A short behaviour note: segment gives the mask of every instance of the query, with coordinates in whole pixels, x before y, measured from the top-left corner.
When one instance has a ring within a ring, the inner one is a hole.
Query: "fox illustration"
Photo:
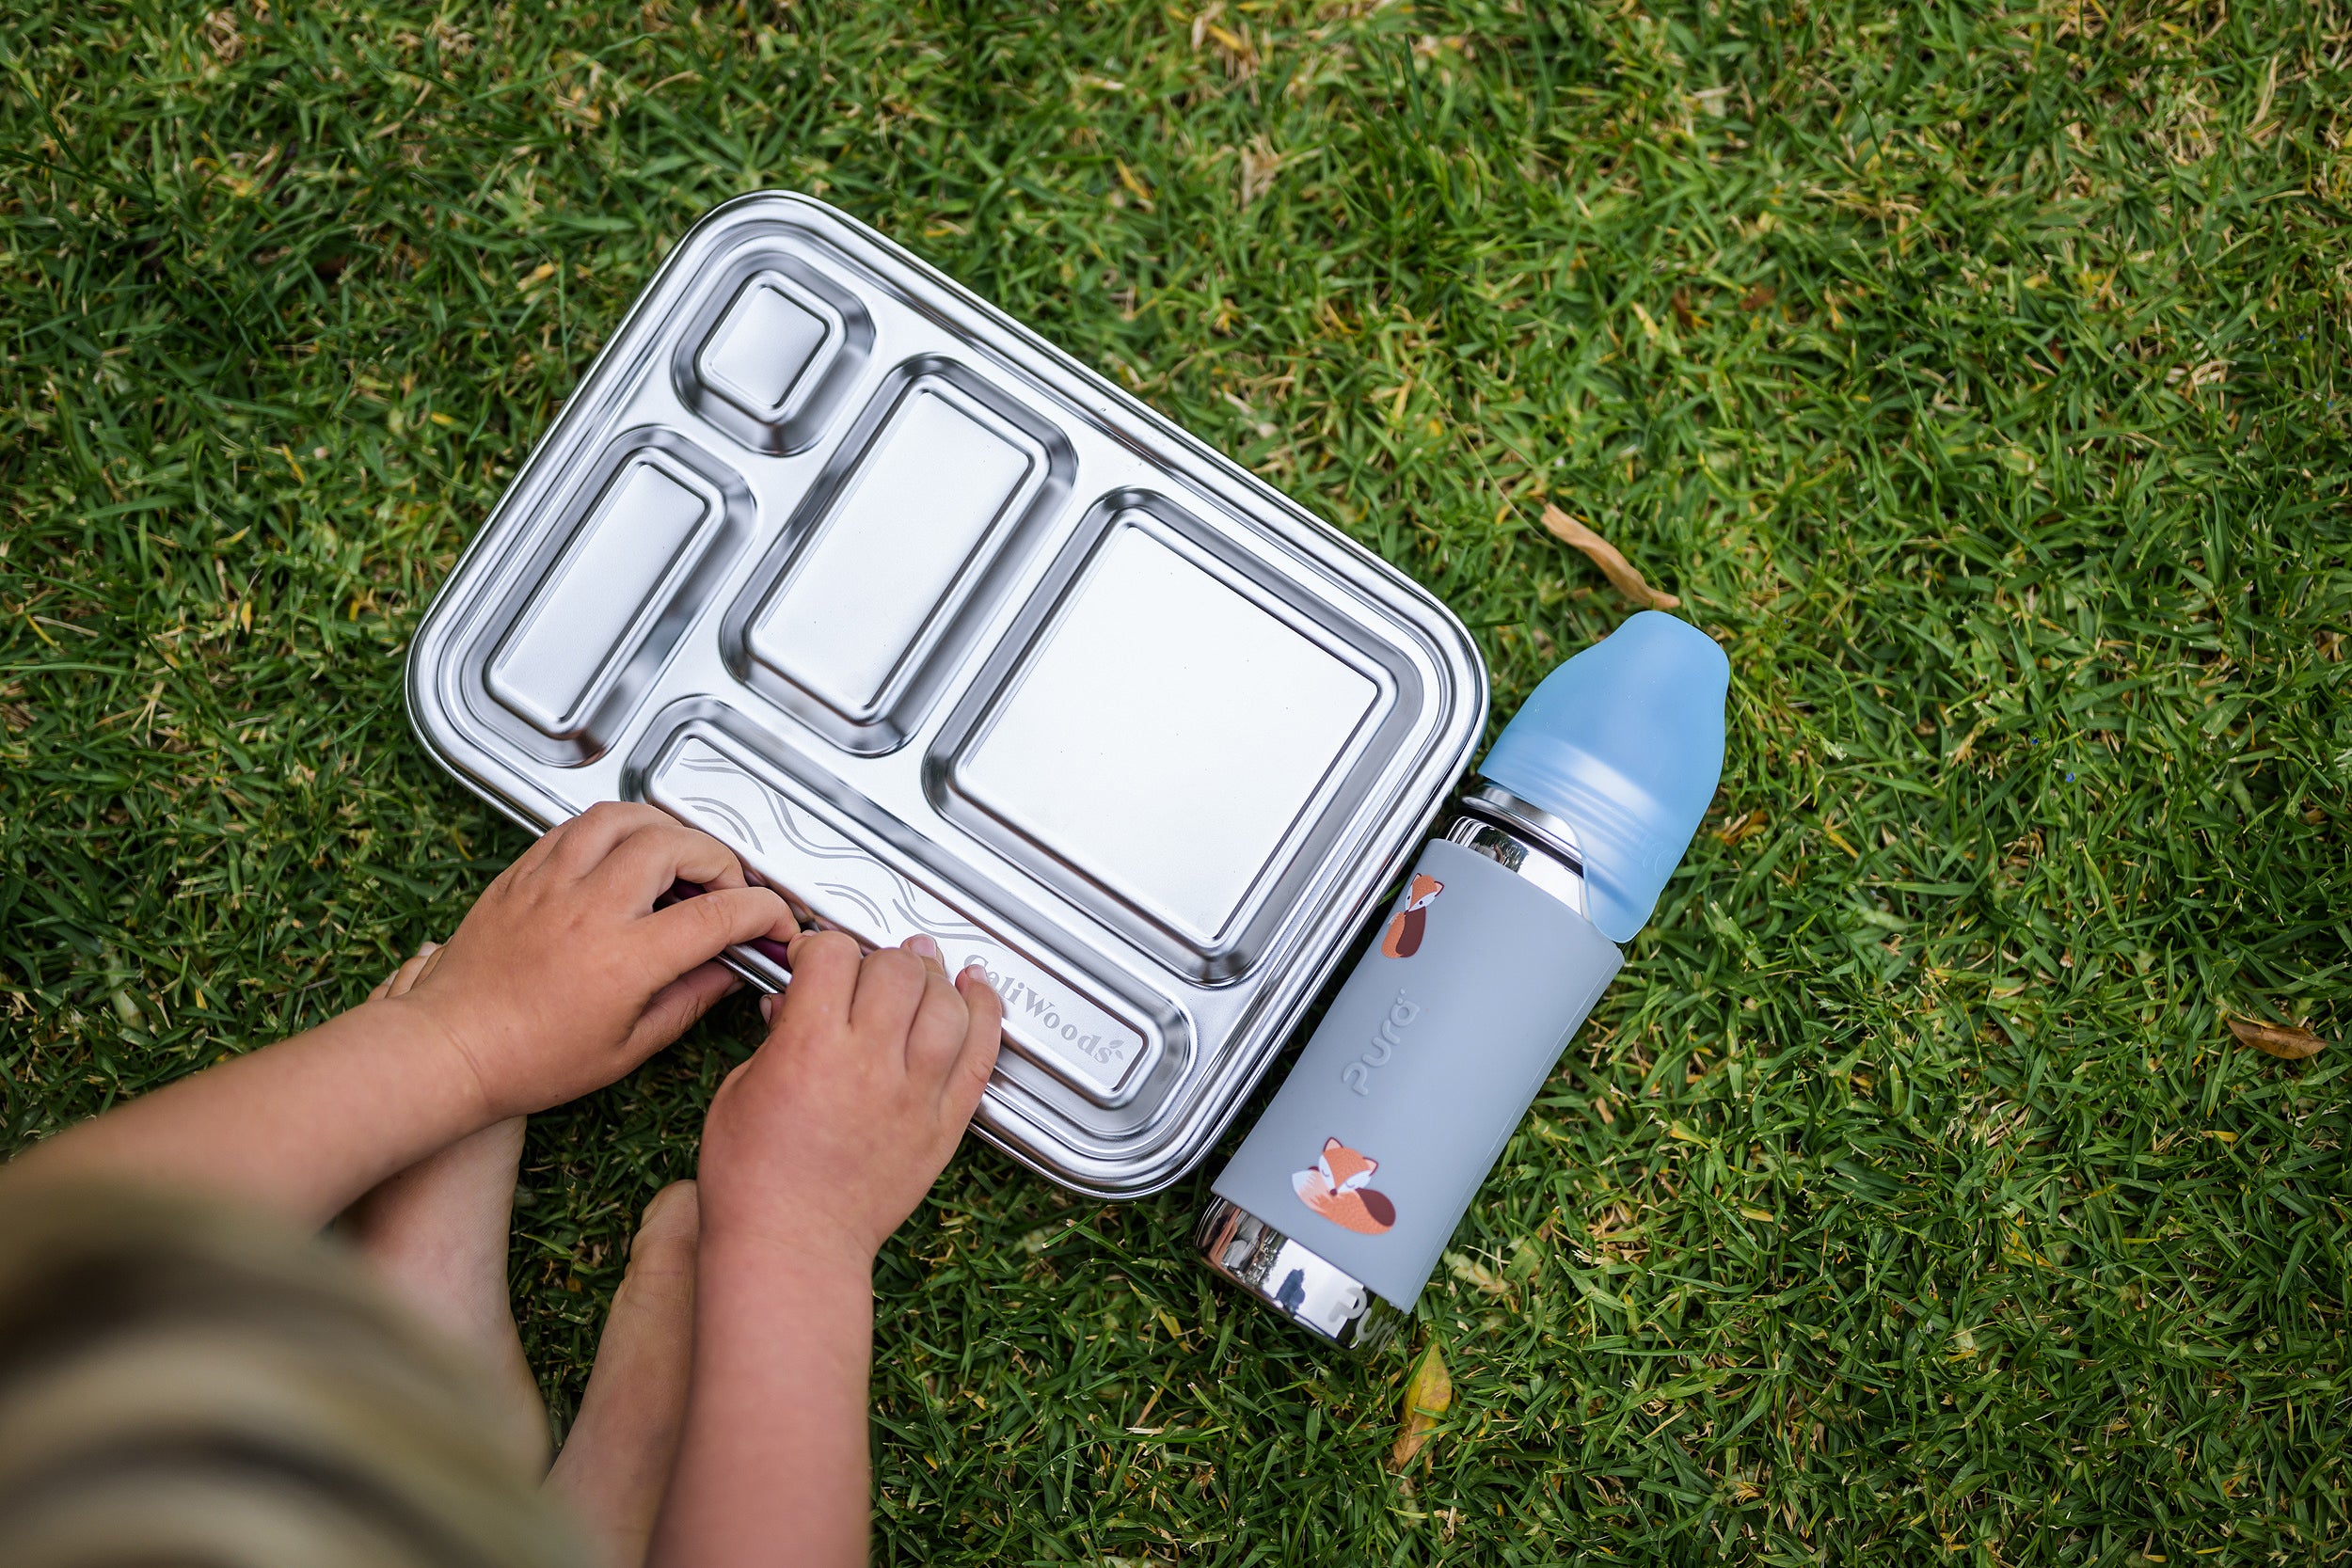
[[[1378,1166],[1378,1162],[1327,1136],[1315,1166],[1294,1174],[1294,1188],[1311,1210],[1346,1229],[1360,1234],[1378,1235],[1391,1228],[1397,1219],[1394,1205],[1388,1197],[1365,1184]]]
[[[1394,914],[1384,934],[1381,945],[1382,954],[1391,958],[1409,958],[1419,950],[1424,934],[1427,906],[1443,891],[1443,882],[1418,872],[1413,876],[1405,906]]]

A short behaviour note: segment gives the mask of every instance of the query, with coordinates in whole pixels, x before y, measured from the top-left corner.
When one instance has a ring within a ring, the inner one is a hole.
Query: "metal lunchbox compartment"
[[[980,1136],[1056,1181],[1102,1197],[1136,1197],[1176,1181],[1210,1147],[1340,957],[1358,920],[1416,844],[1482,731],[1485,667],[1461,624],[1412,581],[877,232],[809,198],[761,193],[708,214],[663,263],[441,589],[410,650],[406,686],[412,723],[428,751],[485,799],[536,832],[604,800],[647,800],[720,838],[807,916],[879,946],[927,931],[953,964],[982,963],[1006,1001],[1005,1051],[976,1123]],[[789,979],[769,958],[737,949],[729,962],[770,990]]]

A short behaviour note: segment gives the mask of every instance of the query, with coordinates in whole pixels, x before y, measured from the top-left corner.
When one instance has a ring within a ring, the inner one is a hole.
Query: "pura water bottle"
[[[1549,674],[1496,740],[1438,838],[1426,846],[1372,947],[1347,979],[1278,1093],[1214,1186],[1195,1236],[1208,1265],[1309,1330],[1343,1346],[1370,1348],[1408,1315],[1463,1213],[1572,1036],[1621,966],[1621,945],[1644,926],[1703,817],[1720,775],[1729,664],[1718,645],[1685,621],[1645,610]]]

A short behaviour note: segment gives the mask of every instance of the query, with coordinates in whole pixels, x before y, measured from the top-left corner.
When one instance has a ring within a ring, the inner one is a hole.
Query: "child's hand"
[[[484,893],[446,944],[432,953],[406,995],[370,1002],[369,1006],[415,1008],[445,1037],[479,1088],[484,1123],[561,1103],[612,1082],[679,1034],[740,982],[715,958],[725,947],[763,936],[788,940],[798,929],[781,896],[746,884],[738,858],[722,844],[648,805],[606,803],[548,831]],[[709,892],[657,911],[654,902],[680,879],[702,883]]]
[[[820,931],[801,937],[792,944],[793,982],[773,1006],[770,1037],[753,1058],[731,1072],[714,1099],[701,1144],[701,1190],[707,1233],[728,1241],[754,1238],[861,1268],[869,1267],[883,1240],[913,1212],[944,1166],[976,1109],[997,1055],[1002,1006],[981,972],[970,969],[950,981],[929,937],[864,957],[848,935]]]

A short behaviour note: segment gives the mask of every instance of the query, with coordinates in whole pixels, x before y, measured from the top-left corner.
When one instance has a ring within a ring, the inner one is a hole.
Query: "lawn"
[[[406,729],[400,664],[432,593],[661,255],[707,206],[762,186],[810,191],[875,225],[1252,467],[1444,597],[1486,648],[1500,714],[1629,607],[1538,524],[1548,501],[1597,528],[1728,649],[1735,678],[1723,791],[1679,877],[1488,1183],[1405,1344],[1350,1361],[1213,1288],[1184,1244],[1204,1179],[1127,1207],[1079,1201],[976,1148],[883,1258],[877,1383],[878,1556],[886,1562],[2336,1562],[2352,1555],[2352,1226],[2345,1064],[2352,1059],[2352,528],[2345,347],[2352,325],[2352,10],[2330,4],[1346,3],[431,7],[254,0],[225,9],[79,1],[9,8],[0,42],[0,1108],[8,1147],[341,1008],[459,911],[525,840],[435,768]],[[700,1108],[756,1024],[740,1002],[629,1080],[533,1124],[513,1269],[528,1341],[559,1413],[576,1400],[635,1211],[692,1164]],[[1409,1354],[1430,1343],[1452,1367],[1455,1403],[1408,1474],[1387,1467]],[[2236,1044],[2229,1019],[2304,1027],[2335,1043],[2298,1063]]]

